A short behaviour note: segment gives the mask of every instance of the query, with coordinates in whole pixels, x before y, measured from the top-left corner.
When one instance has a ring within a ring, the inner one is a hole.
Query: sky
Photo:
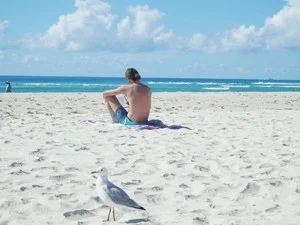
[[[191,0],[187,1],[179,0],[173,1],[163,0],[129,0],[125,1],[117,0],[106,1],[96,0],[28,0],[24,1],[16,0],[0,0],[0,75],[74,76],[111,76],[118,77],[123,76],[126,69],[134,66],[143,77],[221,78],[262,79],[300,79],[300,0]]]

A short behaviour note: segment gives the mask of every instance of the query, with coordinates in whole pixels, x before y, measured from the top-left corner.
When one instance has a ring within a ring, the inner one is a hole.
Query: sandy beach
[[[191,128],[178,130],[166,129],[143,130],[110,123],[110,117],[103,102],[101,93],[1,93],[0,101],[0,225],[59,225],[139,224],[172,225],[182,224],[202,225],[237,224],[250,225],[259,224],[298,225],[300,220],[300,92],[295,93],[153,93],[153,99],[150,119],[159,119],[169,125],[181,125]],[[108,169],[110,180],[125,190],[134,200],[148,210],[144,211],[130,209],[116,208],[116,222],[102,222],[107,218],[108,209],[99,201],[95,187],[96,178],[90,173],[101,165]]]

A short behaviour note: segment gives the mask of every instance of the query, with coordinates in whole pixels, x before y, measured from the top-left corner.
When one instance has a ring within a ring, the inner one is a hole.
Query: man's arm
[[[103,97],[114,96],[121,94],[124,94],[125,96],[127,89],[127,87],[125,86],[121,86],[121,87],[111,90],[104,91],[103,93]]]

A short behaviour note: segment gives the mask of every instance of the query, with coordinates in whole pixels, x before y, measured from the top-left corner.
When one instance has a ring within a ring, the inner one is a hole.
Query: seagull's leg
[[[110,218],[111,208],[109,208],[109,213],[107,219],[108,222]]]
[[[113,217],[114,221],[116,221],[115,216],[115,211],[113,206]]]

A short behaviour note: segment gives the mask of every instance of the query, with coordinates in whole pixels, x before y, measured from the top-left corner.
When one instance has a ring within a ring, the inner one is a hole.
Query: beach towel
[[[148,129],[146,130],[160,129],[164,128],[171,129],[181,129],[183,128],[191,130],[191,128],[185,126],[179,125],[168,125],[162,122],[161,120],[157,119],[152,119],[154,120],[149,120],[147,124],[140,125],[136,125],[137,128],[140,129]]]
[[[133,125],[127,126],[117,123],[109,123],[103,120],[94,120],[88,119],[90,120],[84,120],[83,122],[87,123],[100,124],[102,125],[107,124],[119,126],[124,126],[128,128],[133,128],[142,130],[146,130],[163,129],[165,128],[168,129],[176,130],[181,129],[187,129],[192,130],[189,127],[180,125],[168,125],[164,123],[160,120],[159,119],[155,119],[149,120],[147,124],[137,125]]]

